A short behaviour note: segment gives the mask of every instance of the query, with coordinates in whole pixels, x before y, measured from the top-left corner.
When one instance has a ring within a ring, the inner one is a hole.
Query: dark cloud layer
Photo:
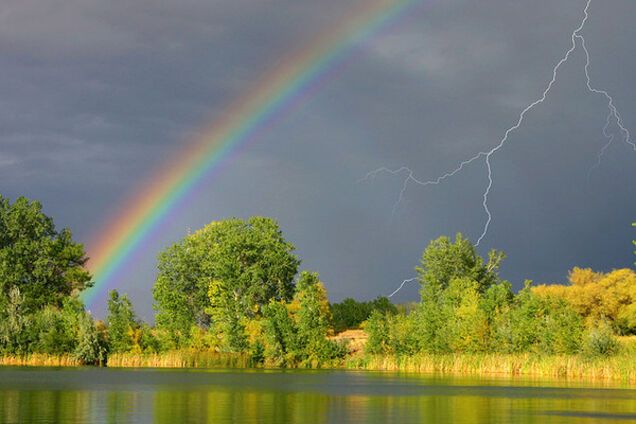
[[[373,168],[409,166],[423,179],[434,178],[479,151],[495,145],[525,105],[539,97],[556,62],[569,47],[571,32],[581,19],[585,0],[542,0],[527,2],[453,0],[446,2],[426,2],[395,25],[370,39],[349,66],[321,87],[320,91],[230,164],[221,174],[207,179],[189,205],[159,235],[153,248],[140,254],[117,288],[130,293],[144,318],[152,316],[150,293],[157,251],[211,220],[232,216],[269,215],[278,219],[289,239],[296,244],[304,266],[320,272],[334,301],[347,296],[369,298],[388,293],[409,275],[430,238],[461,231],[475,240],[486,217],[480,203],[487,176],[482,161],[438,187],[410,187],[394,216],[390,216],[402,182],[399,177],[381,176],[363,183],[356,182]],[[8,0],[0,4],[0,193],[13,198],[21,194],[42,200],[48,213],[62,226],[71,226],[79,240],[87,240],[139,182],[182,148],[187,141],[288,53],[302,46],[361,1],[235,0],[126,1],[60,0],[45,2]],[[633,264],[630,223],[636,218],[636,155],[617,139],[597,169],[587,176],[604,141],[601,133],[607,110],[602,98],[584,91],[583,56],[579,50],[563,68],[548,101],[528,115],[526,123],[493,159],[494,185],[490,202],[494,220],[482,249],[500,248],[510,254],[502,273],[519,287],[527,277],[538,282],[564,281],[569,268],[576,265],[605,270]],[[633,47],[636,4],[628,0],[596,1],[592,3],[590,20],[584,31],[592,58],[591,74],[596,85],[612,92],[627,128],[636,129],[636,86],[631,82],[636,70]],[[416,299],[418,290],[412,285],[399,294],[397,300]]]

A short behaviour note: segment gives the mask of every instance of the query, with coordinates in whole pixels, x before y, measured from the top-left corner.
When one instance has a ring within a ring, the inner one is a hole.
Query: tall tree
[[[457,233],[454,243],[450,238],[443,236],[430,242],[423,253],[420,265],[416,269],[421,285],[429,285],[435,289],[445,289],[454,278],[465,278],[477,282],[480,291],[484,291],[490,286],[498,281],[497,272],[501,263],[505,256],[502,251],[490,250],[487,263],[477,253],[474,245],[460,233]]]
[[[108,302],[108,317],[107,315],[109,345],[110,351],[114,353],[127,352],[133,348],[134,343],[133,336],[135,331],[139,326],[136,320],[132,305],[130,301],[126,295],[120,296],[116,290],[111,290]]]
[[[188,334],[192,325],[207,327],[212,321],[221,326],[222,331],[229,331],[235,343],[241,344],[239,335],[243,318],[251,318],[260,313],[260,309],[272,300],[289,300],[293,292],[293,281],[300,262],[293,252],[295,247],[285,240],[277,223],[273,219],[262,217],[253,217],[245,221],[236,218],[212,223],[164,251],[159,257],[159,274],[153,290],[158,326],[182,336],[176,344],[184,344],[183,335]]]
[[[324,286],[320,281],[317,273],[303,271],[300,275],[296,288],[296,291],[292,305],[292,310],[295,314],[298,331],[298,343],[302,348],[304,354],[309,361],[319,360],[325,357],[327,346],[327,336],[330,328],[331,314],[326,290]]]
[[[70,229],[56,230],[52,219],[44,214],[40,203],[20,197],[12,204],[8,199],[0,196],[0,307],[6,304],[11,288],[17,287],[24,299],[23,307],[32,311],[48,304],[61,305],[64,298],[91,286],[91,276],[84,266],[87,260],[83,245],[73,242]]]

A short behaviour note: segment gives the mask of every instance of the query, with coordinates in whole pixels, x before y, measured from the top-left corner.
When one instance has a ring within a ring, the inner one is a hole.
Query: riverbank
[[[207,351],[181,350],[162,353],[140,354],[130,353],[112,354],[108,356],[107,366],[117,368],[231,368],[253,368],[253,362],[248,354],[242,354],[222,353]]]
[[[406,357],[361,355],[350,357],[341,363],[317,366],[311,368],[324,368],[381,371],[399,371],[430,374],[469,375],[535,376],[541,377],[622,381],[636,384],[636,356],[629,354],[621,354],[604,358],[589,358],[577,355],[498,354],[420,354]],[[211,352],[177,351],[160,354],[118,354],[109,356],[108,367],[139,368],[145,367],[164,368],[253,368],[254,365],[248,355],[236,354],[223,354]]]
[[[590,358],[578,355],[497,354],[421,354],[403,357],[371,355],[353,355],[339,363],[325,364],[315,364],[303,368],[341,369],[379,371],[393,371],[428,374],[479,376],[493,375],[514,377],[519,376],[529,376],[551,378],[563,378],[581,380],[597,380],[620,381],[636,385],[636,357],[630,352],[602,358]],[[262,364],[255,364],[250,355],[185,350],[154,354],[138,354],[134,353],[110,354],[106,366],[113,368],[205,368],[228,369],[265,368]],[[0,357],[0,366],[75,367],[85,365],[70,355],[51,355],[33,354],[25,356],[10,356]]]
[[[480,376],[485,375],[520,376],[600,380],[611,380],[636,383],[636,357],[632,355],[619,355],[602,358],[588,358],[577,355],[500,354],[420,354],[411,356],[400,357],[386,356],[367,356],[347,359],[346,368],[379,371],[402,371],[406,372]]]
[[[65,355],[58,355],[38,354],[17,355],[0,356],[0,366],[31,366],[54,367],[75,367],[84,365],[80,360],[71,355],[63,354]]]

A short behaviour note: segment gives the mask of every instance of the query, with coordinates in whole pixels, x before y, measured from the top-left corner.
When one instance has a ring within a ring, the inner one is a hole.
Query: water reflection
[[[38,422],[43,423],[133,422],[152,423],[355,423],[468,422],[573,423],[583,419],[589,423],[605,423],[611,420],[636,420],[636,391],[628,387],[603,387],[560,382],[478,379],[465,379],[351,372],[184,371],[146,370],[70,369],[66,370],[2,368],[0,372],[0,421],[4,423]]]

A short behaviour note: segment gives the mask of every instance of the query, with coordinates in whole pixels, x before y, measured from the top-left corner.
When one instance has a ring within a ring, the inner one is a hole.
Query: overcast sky
[[[373,35],[345,69],[322,85],[320,90],[216,174],[203,182],[203,191],[159,233],[155,248],[140,255],[115,287],[131,295],[140,316],[150,319],[157,252],[207,222],[233,216],[267,215],[277,219],[307,269],[319,271],[334,302],[349,296],[365,300],[390,293],[403,279],[411,277],[422,251],[431,238],[460,231],[476,241],[486,218],[481,202],[488,175],[481,160],[437,187],[410,187],[392,215],[403,182],[400,176],[382,175],[361,183],[357,180],[375,168],[409,166],[420,179],[435,178],[477,152],[494,147],[525,106],[540,97],[555,64],[570,46],[570,34],[582,19],[585,0],[479,0],[424,1],[394,25]],[[86,242],[138,184],[173,155],[284,56],[300,48],[363,0],[164,0],[115,0],[2,0],[0,12],[0,193],[13,199],[21,194],[40,201],[59,227],[69,226],[79,241]],[[565,282],[569,268],[580,265],[601,270],[632,266],[634,229],[629,224],[636,219],[636,153],[621,140],[614,124],[608,131],[617,135],[599,166],[591,171],[602,145],[608,103],[585,90],[584,57],[579,48],[563,68],[546,102],[529,113],[524,124],[492,159],[494,183],[489,202],[494,221],[480,249],[499,248],[509,254],[501,272],[518,288],[526,278],[539,283]],[[590,71],[595,86],[610,91],[627,127],[636,131],[636,50],[636,2],[629,0],[594,0],[584,32],[592,61]],[[409,285],[394,298],[398,301],[418,299],[417,286]],[[104,301],[93,311],[103,315]]]

